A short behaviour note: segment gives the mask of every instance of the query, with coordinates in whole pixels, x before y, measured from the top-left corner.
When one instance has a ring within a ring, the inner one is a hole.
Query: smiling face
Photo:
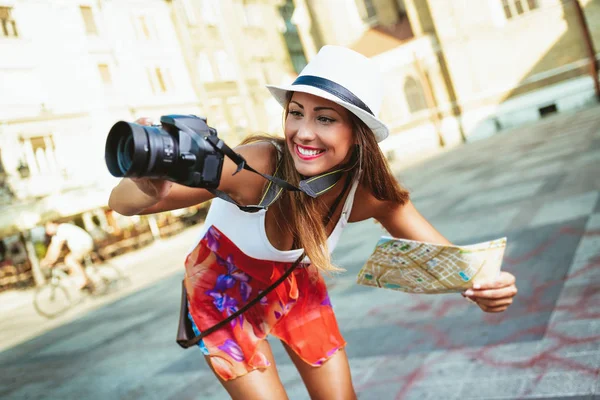
[[[307,93],[294,92],[288,106],[288,112],[285,122],[285,136],[287,145],[294,161],[295,167],[300,174],[306,176],[313,176],[318,175],[348,161],[351,156],[351,149],[355,142],[349,111],[333,102]]]

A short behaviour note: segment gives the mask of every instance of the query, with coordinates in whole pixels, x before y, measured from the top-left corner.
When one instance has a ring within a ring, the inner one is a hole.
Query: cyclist
[[[73,224],[67,223],[62,223],[48,222],[45,226],[46,234],[52,238],[45,256],[40,262],[41,267],[52,267],[57,261],[63,247],[66,244],[70,252],[64,257],[64,263],[68,269],[70,274],[74,276],[76,284],[80,290],[93,290],[93,285],[86,273],[83,264],[83,259],[93,251],[94,245],[92,236],[85,230]]]

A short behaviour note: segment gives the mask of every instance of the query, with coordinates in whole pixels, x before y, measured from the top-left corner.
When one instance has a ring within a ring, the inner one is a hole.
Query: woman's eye
[[[294,110],[290,111],[289,110],[289,114],[290,114],[296,117],[300,117],[302,116],[301,112]]]
[[[319,116],[318,120],[323,123],[328,124],[335,122],[335,120],[328,117],[322,117],[324,116],[320,117]]]

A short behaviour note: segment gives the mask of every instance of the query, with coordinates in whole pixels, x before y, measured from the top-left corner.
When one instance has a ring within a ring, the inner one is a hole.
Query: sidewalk
[[[525,127],[503,132],[491,138],[456,148],[398,173],[403,184],[411,189],[413,203],[438,230],[455,244],[470,244],[507,235],[508,243],[502,268],[516,275],[519,292],[508,312],[487,315],[458,295],[416,295],[356,285],[356,276],[383,231],[373,220],[347,226],[334,253],[334,261],[347,270],[329,282],[329,294],[344,338],[354,383],[359,399],[456,399],[549,399],[590,400],[600,396],[600,171],[600,106],[574,113],[553,116]],[[75,310],[78,314],[62,321],[44,321],[26,304],[2,315],[0,333],[4,345],[23,332],[40,336],[0,353],[0,395],[13,399],[51,398],[120,399],[224,399],[228,396],[205,363],[199,349],[180,350],[175,343],[180,290],[181,259],[195,232],[188,231],[157,246],[132,254],[118,265],[134,270],[136,285],[146,281],[147,288],[104,307],[94,304],[95,311]],[[307,392],[291,360],[277,340],[270,340],[280,377],[291,399],[308,399]],[[6,323],[16,324],[5,335]],[[51,325],[65,324],[46,333]]]
[[[174,274],[183,273],[183,255],[199,232],[201,225],[197,225],[171,237],[155,242],[148,246],[110,259],[110,263],[118,268],[131,279],[131,285],[108,295],[94,298],[89,297],[61,316],[50,320],[38,315],[33,308],[33,295],[35,289],[31,288],[26,290],[12,290],[0,293],[0,352],[59,326],[63,325],[105,305],[136,292]]]

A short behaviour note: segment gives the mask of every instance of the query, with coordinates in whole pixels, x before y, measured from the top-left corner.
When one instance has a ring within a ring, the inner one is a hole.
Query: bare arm
[[[44,266],[49,266],[54,264],[57,260],[60,254],[64,241],[59,239],[55,236],[53,236],[49,245],[45,257],[39,262]]]
[[[109,201],[109,207],[122,215],[151,214],[200,204],[213,198],[212,194],[205,189],[188,187],[161,180],[140,180],[136,181],[125,178],[112,190]],[[258,175],[245,170],[233,175],[237,168],[236,164],[225,157],[220,183],[218,189],[227,193],[237,201],[243,204],[248,204],[255,201],[255,198],[259,196],[264,184],[264,179]],[[264,172],[271,172],[274,166],[275,149],[270,143],[258,142],[238,147],[234,150],[245,158],[249,164],[259,171]]]
[[[131,179],[127,178],[123,178],[116,187],[112,190],[109,198],[108,205],[111,209],[123,215],[130,216],[138,214],[160,201],[160,194],[152,195],[143,190]],[[157,188],[157,192],[161,192],[159,187],[168,193],[171,183],[164,181],[153,181],[147,180],[148,186],[155,185]]]
[[[395,237],[432,243],[449,245],[453,244],[440,233],[420,214],[411,201],[402,206],[389,202],[379,202],[379,204],[375,209],[375,217],[391,235]]]
[[[374,216],[393,237],[439,244],[449,245],[453,244],[434,228],[417,210],[410,201],[404,205],[400,205],[387,202],[377,202],[374,208],[375,212]],[[502,271],[500,275],[495,281],[485,282],[474,282],[473,287],[464,292],[463,296],[473,300],[484,312],[501,312],[506,310],[512,303],[517,291],[514,276],[508,272]]]

